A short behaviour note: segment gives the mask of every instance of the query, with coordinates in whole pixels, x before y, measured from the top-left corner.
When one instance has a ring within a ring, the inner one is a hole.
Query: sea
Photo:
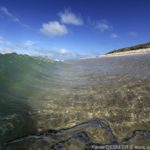
[[[26,55],[20,55],[14,53],[10,54],[0,54],[0,149],[5,150],[86,150],[99,147],[105,149],[111,146],[115,149],[119,145],[123,150],[123,146],[129,147],[132,146],[142,146],[146,149],[150,148],[150,54],[112,57],[106,57],[86,59],[82,59],[59,61],[51,60],[47,58],[33,57]]]

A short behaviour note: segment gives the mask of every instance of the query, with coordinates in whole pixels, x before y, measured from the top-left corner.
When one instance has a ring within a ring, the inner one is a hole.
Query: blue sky
[[[112,50],[119,48],[150,41],[150,1],[148,0],[0,0],[0,53],[7,53],[16,52],[22,54],[36,55],[47,56],[51,58],[60,58],[64,59],[82,56],[90,56],[103,54]]]

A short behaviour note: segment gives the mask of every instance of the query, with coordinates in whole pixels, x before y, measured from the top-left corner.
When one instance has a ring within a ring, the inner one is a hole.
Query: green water
[[[119,143],[125,137],[130,137],[134,131],[138,130],[136,136],[123,143],[136,145],[140,144],[145,145],[150,145],[150,140],[143,135],[149,134],[150,128],[150,55],[143,55],[108,58],[102,58],[83,60],[57,62],[49,60],[14,54],[8,54],[6,55],[0,55],[0,143],[1,147],[9,141],[11,141],[32,135],[38,136],[48,132],[48,134],[40,139],[32,138],[28,138],[8,145],[3,149],[15,150],[19,150],[23,149],[27,150],[32,149],[40,150],[57,149],[66,149],[70,150],[81,149],[85,149],[87,143],[91,143],[107,144],[111,142],[109,135],[103,128],[99,129],[92,120],[98,118],[106,121]],[[56,147],[61,141],[66,141],[62,148]],[[60,135],[54,135],[52,134],[57,131]],[[61,129],[66,129],[65,132],[62,133]],[[83,127],[79,124],[85,124]],[[101,120],[97,121],[101,124]],[[83,139],[78,137],[83,136]],[[68,139],[72,139],[70,140],[67,144]]]

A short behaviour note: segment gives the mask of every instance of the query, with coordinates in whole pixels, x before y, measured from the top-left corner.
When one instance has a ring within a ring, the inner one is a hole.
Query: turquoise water
[[[138,145],[138,144],[149,145],[150,115],[150,55],[143,55],[107,58],[100,58],[59,62],[52,61],[47,59],[35,58],[26,55],[9,54],[5,55],[0,55],[0,145],[5,149],[19,150],[24,148],[25,150],[32,149],[46,150],[49,149],[66,149],[70,150],[81,149],[85,149],[87,145],[93,143],[106,144],[114,142],[118,143]],[[126,136],[128,140],[123,140]]]

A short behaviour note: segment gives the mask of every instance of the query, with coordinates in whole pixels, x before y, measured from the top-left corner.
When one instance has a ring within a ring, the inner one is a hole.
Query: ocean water
[[[123,144],[139,146],[137,145],[150,146],[150,54],[119,57],[100,58],[77,60],[71,60],[62,62],[58,62],[46,59],[34,58],[26,55],[8,54],[4,55],[0,55],[0,149],[13,150],[55,150],[59,149],[68,150],[81,150],[88,149],[96,143],[100,145],[113,144],[119,145]]]

